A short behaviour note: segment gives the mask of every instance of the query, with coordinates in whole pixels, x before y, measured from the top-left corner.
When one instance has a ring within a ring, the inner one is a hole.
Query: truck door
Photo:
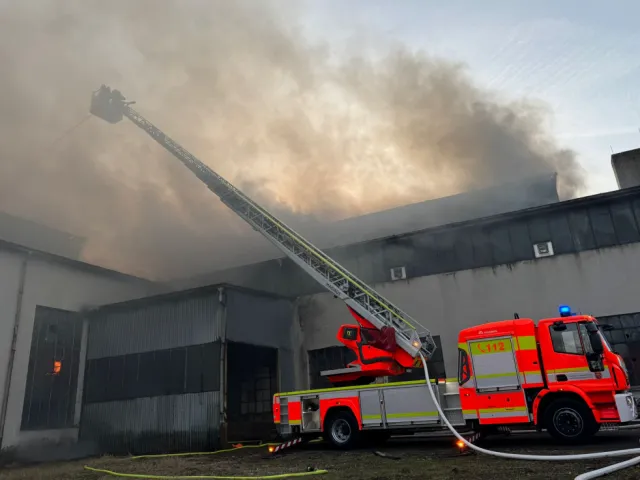
[[[516,361],[513,350],[513,345],[511,337],[499,337],[488,340],[478,340],[469,342],[476,382],[476,387],[478,391],[516,390],[520,388],[520,381]]]
[[[480,424],[525,423],[530,421],[525,395],[521,383],[520,374],[515,356],[514,338],[510,336],[503,336],[488,339],[474,340],[468,342],[476,388],[475,403]]]
[[[573,322],[573,323],[556,322],[548,327],[553,351],[545,360],[547,380],[550,385],[569,382],[575,383],[585,390],[599,390],[605,388],[613,388],[613,380],[604,356],[594,353],[589,337],[586,323]]]

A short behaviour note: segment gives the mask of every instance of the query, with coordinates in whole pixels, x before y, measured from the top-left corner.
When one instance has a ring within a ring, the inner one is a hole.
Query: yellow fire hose
[[[253,476],[231,476],[199,475],[189,476],[179,475],[175,476],[171,475],[158,475],[127,473],[119,472],[103,469],[96,468],[85,465],[83,469],[93,472],[123,478],[148,479],[154,480],[203,479],[232,480],[256,480],[283,479],[288,478],[327,474],[328,470],[315,470],[303,472],[296,472],[281,474]],[[220,454],[250,448],[261,448],[278,445],[279,444],[260,444],[243,446],[210,452],[202,452],[167,454],[147,455],[134,456],[129,459],[133,460],[155,458],[182,457]]]

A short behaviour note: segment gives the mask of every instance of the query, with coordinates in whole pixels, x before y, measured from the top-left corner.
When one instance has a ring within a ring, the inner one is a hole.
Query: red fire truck
[[[629,378],[623,359],[611,349],[601,331],[595,318],[587,315],[573,315],[568,307],[562,306],[559,317],[541,320],[537,324],[531,319],[517,319],[484,324],[461,331],[458,342],[458,378],[434,382],[441,406],[452,425],[477,432],[488,426],[533,427],[546,430],[556,439],[567,442],[578,442],[595,434],[603,424],[621,424],[634,421],[637,415],[634,399],[629,390]],[[349,448],[362,439],[381,439],[390,435],[441,429],[443,424],[428,391],[429,386],[423,381],[375,384],[275,394],[273,409],[274,420],[283,436],[311,437],[320,435],[337,447]],[[338,335],[345,336],[344,327]]]
[[[336,446],[345,448],[354,444],[366,431],[368,438],[383,438],[390,433],[442,428],[442,420],[424,382],[378,384],[380,379],[398,375],[432,357],[437,345],[427,329],[203,163],[134,109],[121,92],[103,85],[92,95],[90,113],[110,123],[117,123],[126,117],[181,162],[235,213],[277,247],[291,260],[347,306],[357,323],[340,327],[338,340],[354,351],[357,359],[344,368],[324,373],[336,388],[276,394],[274,398],[274,419],[283,435],[315,436],[321,433]],[[607,344],[593,317],[571,315],[570,309],[562,307],[560,317],[541,321],[519,319],[488,324],[461,331],[459,339],[459,378],[435,383],[445,416],[456,426],[529,425],[545,428],[557,438],[573,441],[593,435],[603,423],[627,423],[635,418],[636,411],[624,362]]]

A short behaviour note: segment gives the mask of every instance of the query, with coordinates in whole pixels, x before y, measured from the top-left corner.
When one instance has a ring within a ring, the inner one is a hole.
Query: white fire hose
[[[597,459],[609,457],[615,457],[635,455],[640,455],[640,448],[629,449],[583,454],[559,455],[535,455],[508,453],[489,450],[479,447],[466,440],[451,424],[444,413],[431,385],[430,379],[427,367],[427,363],[422,353],[419,353],[423,366],[426,381],[430,395],[440,416],[447,427],[456,438],[468,447],[480,453],[502,458],[537,461],[564,461]],[[606,467],[579,475],[573,480],[586,480],[596,478],[629,467],[640,464],[640,456],[635,458]]]

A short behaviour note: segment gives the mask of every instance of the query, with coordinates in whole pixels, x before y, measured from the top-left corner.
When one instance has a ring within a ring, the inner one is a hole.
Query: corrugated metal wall
[[[629,372],[630,379],[632,386],[640,386],[640,312],[626,314],[605,316],[597,316],[600,323],[609,325],[613,328],[604,332],[613,349],[619,353],[623,358]]]
[[[173,451],[203,451],[214,447],[218,444],[220,420],[220,392],[213,392],[140,398],[125,401],[89,404],[84,406],[83,419],[81,424],[80,437],[85,440],[89,439],[97,443],[100,450],[116,453],[145,453]]]
[[[276,379],[280,376],[283,388],[292,389],[295,381],[292,342],[293,303],[290,299],[224,286],[212,286],[199,289],[126,302],[101,308],[90,317],[86,376],[80,434],[81,440],[96,442],[102,451],[115,453],[204,450],[215,448],[225,434],[220,425],[224,399],[220,393],[234,388],[244,404],[248,405],[246,415],[241,412],[233,418],[234,432],[259,435],[269,430],[248,414],[256,414],[256,405],[269,404],[276,387]],[[227,351],[227,384],[221,376],[221,344],[225,334],[228,341],[250,345],[247,354],[230,360]],[[255,346],[265,347],[272,352],[273,361],[266,365],[256,360],[258,353]],[[264,372],[246,369],[254,364],[268,369]],[[272,425],[269,411],[263,422]],[[224,288],[224,295],[220,298],[218,288]]]
[[[157,303],[148,301],[144,302],[130,302],[101,310],[91,320],[89,334],[87,359],[92,359],[160,350],[219,341],[221,332],[220,307],[217,295],[210,293],[208,295],[194,296],[183,298],[159,299]]]
[[[411,278],[535,260],[533,245],[539,242],[551,241],[556,255],[571,254],[640,242],[640,186],[626,191],[603,194],[451,225],[445,225],[424,230],[325,250],[327,254],[369,284],[389,282],[391,268],[405,265],[407,278]],[[213,273],[206,278],[218,281],[223,281],[293,297],[323,292],[324,288],[288,259],[278,259]],[[518,193],[522,199],[527,197],[526,189]]]
[[[136,453],[205,450],[218,447],[220,438],[220,343],[225,310],[220,304],[216,288],[200,291],[154,297],[108,306],[98,310],[90,318],[85,388],[80,433],[81,440],[95,442],[103,452]]]

